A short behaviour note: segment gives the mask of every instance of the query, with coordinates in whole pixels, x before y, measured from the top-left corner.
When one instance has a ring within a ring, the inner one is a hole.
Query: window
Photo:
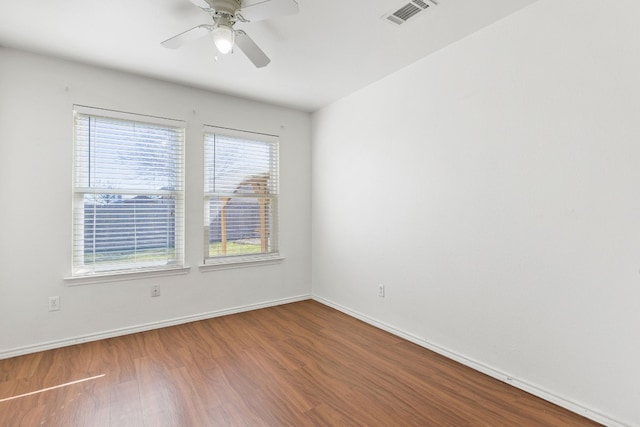
[[[181,267],[184,262],[184,207],[183,150],[185,134],[183,122],[76,106],[74,110],[75,142],[73,216],[73,276]]]
[[[205,240],[204,258],[205,264],[214,264],[266,260],[278,257],[277,223],[278,201],[278,139],[272,136],[212,127],[206,127],[204,136],[205,154],[205,217],[204,232]]]

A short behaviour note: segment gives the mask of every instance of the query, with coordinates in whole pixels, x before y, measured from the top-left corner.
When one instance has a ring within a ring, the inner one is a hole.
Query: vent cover
[[[388,22],[399,26],[403,24],[420,13],[426,10],[433,5],[438,4],[434,1],[429,3],[429,2],[422,0],[413,0],[398,9],[385,14],[382,18]]]

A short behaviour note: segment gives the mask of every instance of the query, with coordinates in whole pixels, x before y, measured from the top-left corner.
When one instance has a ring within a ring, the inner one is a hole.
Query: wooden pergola
[[[267,215],[267,211],[269,203],[269,199],[262,197],[258,197],[260,222],[259,230],[261,245],[261,252],[267,252],[268,248],[268,238]],[[239,183],[234,192],[235,193],[242,187],[250,186],[253,190],[253,194],[260,195],[266,195],[268,186],[269,174],[262,174],[253,176]],[[234,197],[223,197],[221,200],[221,249],[222,255],[227,255],[227,208],[229,203]]]

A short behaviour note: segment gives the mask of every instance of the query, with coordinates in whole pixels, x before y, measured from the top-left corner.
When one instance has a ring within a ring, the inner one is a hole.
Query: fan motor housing
[[[241,7],[241,0],[207,0],[211,5],[214,10],[219,13],[224,13],[229,15],[234,16]]]

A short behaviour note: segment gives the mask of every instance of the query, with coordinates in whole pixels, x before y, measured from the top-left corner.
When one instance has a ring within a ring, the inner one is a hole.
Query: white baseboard
[[[0,359],[4,359],[37,352],[125,335],[228,315],[312,299],[371,325],[400,337],[418,345],[513,386],[552,403],[604,425],[612,427],[632,427],[626,424],[543,389],[476,361],[444,348],[343,306],[320,296],[307,294],[293,297],[246,305],[187,316],[92,334],[16,348],[0,352]]]
[[[151,330],[228,315],[296,302],[311,299],[311,294],[304,295],[235,307],[171,319],[139,325],[75,337],[67,339],[53,341],[2,351],[0,351],[0,360],[32,353],[54,349],[77,344],[105,339]]]
[[[522,380],[516,378],[503,372],[457,353],[437,345],[360,313],[317,295],[313,295],[312,299],[322,304],[326,305],[369,324],[441,355],[515,387],[568,410],[609,427],[631,427],[631,426],[579,404]]]

